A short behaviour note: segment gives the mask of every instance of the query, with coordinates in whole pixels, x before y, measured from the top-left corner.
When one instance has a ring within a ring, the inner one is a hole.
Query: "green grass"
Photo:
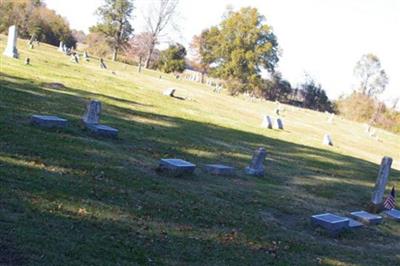
[[[328,124],[326,114],[286,106],[283,115],[285,131],[261,129],[261,115],[272,114],[275,103],[213,93],[212,88],[188,81],[180,81],[159,72],[145,71],[139,74],[135,67],[107,61],[109,70],[101,70],[96,59],[75,64],[51,46],[43,44],[33,50],[26,49],[26,41],[19,40],[21,59],[0,58],[0,264],[11,265],[278,265],[400,265],[400,223],[386,220],[382,225],[344,234],[338,239],[332,239],[323,231],[310,227],[309,215],[326,211],[342,214],[364,208],[369,201],[381,158],[386,155],[395,158],[389,184],[399,185],[400,172],[400,137],[378,129],[379,140],[368,137],[362,125],[336,117],[333,124]],[[82,128],[80,121],[88,99],[97,99],[103,102],[102,122],[120,130],[119,139],[95,138]],[[161,157],[183,158],[199,165],[195,175],[181,178],[164,177],[154,171]],[[54,114],[69,119],[70,127],[64,130],[46,130],[28,125],[31,114]],[[266,177],[244,176],[242,169],[249,163],[253,151],[260,146],[267,148]],[[200,169],[203,164],[218,162],[237,167],[237,177],[217,177],[206,174]],[[164,97],[161,92],[168,87],[176,87],[177,95],[187,100]],[[327,132],[331,133],[335,147],[322,146],[322,137]],[[45,83],[60,82],[66,87],[60,89],[49,88]],[[0,51],[4,50],[6,37],[0,34]],[[24,66],[23,61],[29,55],[32,66]]]

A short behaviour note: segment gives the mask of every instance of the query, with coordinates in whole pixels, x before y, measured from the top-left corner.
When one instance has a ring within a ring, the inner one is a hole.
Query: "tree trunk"
[[[149,68],[152,54],[153,54],[154,49],[155,45],[156,44],[152,43],[149,48],[149,50],[145,63],[145,68]]]
[[[142,63],[142,55],[141,57],[140,55],[139,60],[138,72],[141,73]]]
[[[118,49],[116,46],[113,50],[112,59],[112,61],[116,61],[117,57]]]

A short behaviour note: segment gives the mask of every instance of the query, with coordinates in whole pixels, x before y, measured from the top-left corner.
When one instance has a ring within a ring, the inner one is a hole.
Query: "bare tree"
[[[138,72],[141,72],[142,63],[148,54],[149,46],[151,43],[152,38],[152,34],[148,32],[144,32],[134,36],[134,37],[129,40],[128,45],[125,49],[125,54],[129,57],[138,62]]]
[[[158,1],[151,1],[147,14],[145,16],[145,21],[147,30],[151,35],[151,39],[149,44],[145,63],[145,67],[148,68],[156,45],[159,43],[162,34],[168,25],[172,26],[176,31],[178,26],[174,24],[174,18],[177,14],[177,7],[180,0],[160,0]]]
[[[357,63],[354,69],[354,75],[359,79],[360,85],[359,89],[361,93],[366,95],[370,97],[376,96],[384,91],[386,86],[388,83],[388,78],[386,73],[383,69],[380,62],[379,58],[375,55],[371,54],[365,54],[361,58]]]

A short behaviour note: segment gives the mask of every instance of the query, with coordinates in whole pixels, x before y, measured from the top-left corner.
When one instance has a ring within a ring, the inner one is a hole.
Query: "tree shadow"
[[[12,230],[21,254],[36,262],[42,259],[34,255],[38,248],[35,238],[39,235],[43,240],[51,239],[42,252],[47,263],[55,261],[59,249],[67,248],[62,259],[72,258],[95,264],[97,254],[111,263],[123,258],[129,261],[130,251],[135,254],[133,258],[146,264],[150,256],[157,262],[172,264],[189,260],[191,252],[210,255],[215,263],[235,264],[252,258],[257,263],[270,257],[271,240],[278,239],[295,246],[312,242],[316,234],[308,229],[308,217],[317,212],[328,211],[342,213],[363,208],[369,199],[379,166],[371,162],[321,149],[270,138],[262,135],[181,118],[133,109],[141,104],[130,100],[66,87],[59,90],[49,90],[30,80],[3,74],[0,80],[1,89],[0,108],[0,136],[0,193],[4,216],[15,219]],[[110,99],[104,106],[101,122],[120,129],[120,139],[93,138],[79,126],[87,99]],[[194,176],[188,176],[181,179],[159,176],[154,171],[159,159],[167,157],[181,158],[199,165]],[[350,244],[359,245],[366,241],[382,244],[381,251],[387,252],[384,246],[387,241],[394,243],[400,240],[400,232],[389,235],[382,229],[368,229],[337,247],[345,255],[351,251]],[[65,130],[47,130],[30,126],[28,121],[31,114],[56,114],[71,121],[70,127]],[[260,146],[265,147],[268,152],[266,177],[245,176],[242,169],[249,163],[253,151]],[[285,226],[265,224],[259,212],[271,209],[283,218],[300,219],[288,236]],[[200,169],[203,164],[216,162],[232,165],[238,170],[235,177],[216,177],[205,173]],[[305,249],[280,251],[288,256],[282,262],[306,253]],[[140,231],[149,223],[157,233],[145,232],[146,245],[135,232]],[[233,237],[232,245],[221,244],[232,230],[239,231],[239,238]],[[323,249],[331,245],[322,241],[321,248],[314,247],[318,252],[331,254]],[[162,232],[163,227],[177,236],[167,238]],[[392,169],[391,180],[397,180],[400,172]],[[101,253],[109,250],[114,257],[105,258]],[[229,261],[217,261],[219,256],[232,257]],[[78,210],[87,209],[91,216],[87,217]],[[200,262],[209,263],[206,258],[198,258]],[[384,229],[394,227],[389,222]],[[90,236],[89,246],[84,236]],[[120,220],[112,217],[130,217]],[[62,238],[64,243],[54,244]],[[0,229],[2,235],[7,229]],[[216,234],[212,238],[206,234]]]

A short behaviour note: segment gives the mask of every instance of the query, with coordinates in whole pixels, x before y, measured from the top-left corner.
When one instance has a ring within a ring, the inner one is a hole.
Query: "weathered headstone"
[[[85,50],[83,53],[83,58],[87,61],[89,61],[89,56],[87,52]]]
[[[270,117],[271,116],[265,115],[267,116],[264,116],[262,124],[262,127],[272,129],[273,127],[272,121]]]
[[[30,59],[28,56],[25,60],[25,65],[30,65]]]
[[[365,211],[356,211],[356,212],[349,213],[353,218],[365,224],[378,224],[382,222],[382,216],[377,215],[369,213]]]
[[[100,101],[92,100],[87,105],[86,111],[82,118],[82,121],[86,124],[99,124],[101,111],[101,103]]]
[[[274,122],[274,128],[277,129],[283,130],[284,126],[283,128],[283,123],[281,119],[279,118],[277,118]]]
[[[158,171],[166,173],[175,176],[182,176],[186,174],[191,174],[194,172],[196,165],[193,164],[189,162],[179,159],[161,159],[159,163]]]
[[[267,154],[265,149],[263,148],[258,148],[253,155],[250,165],[247,167],[245,169],[246,174],[252,175],[255,176],[264,176],[265,170],[265,168],[263,164],[266,156]]]
[[[384,157],[381,162],[381,163],[376,182],[373,192],[372,196],[371,201],[370,211],[375,212],[380,211],[378,210],[382,208],[383,199],[386,186],[390,172],[391,167],[393,159],[389,157]]]
[[[66,119],[60,118],[56,116],[40,115],[32,115],[31,120],[30,119],[31,124],[37,125],[43,127],[49,128],[56,127],[66,127],[68,122]]]
[[[275,114],[279,116],[280,114],[280,109],[279,108],[275,108],[274,110]]]
[[[323,144],[326,145],[333,146],[333,143],[330,135],[329,134],[325,134],[323,140]]]
[[[6,48],[3,54],[6,56],[14,58],[18,58],[19,56],[18,51],[16,46],[17,42],[17,35],[18,35],[17,31],[17,27],[14,25],[10,27],[9,28],[8,35],[8,39]]]
[[[219,164],[208,164],[204,166],[204,170],[208,173],[215,175],[225,176],[234,175],[235,172],[233,167],[228,166]]]
[[[164,89],[163,95],[167,96],[174,97],[174,94],[176,90],[173,88],[169,88],[165,90]]]

